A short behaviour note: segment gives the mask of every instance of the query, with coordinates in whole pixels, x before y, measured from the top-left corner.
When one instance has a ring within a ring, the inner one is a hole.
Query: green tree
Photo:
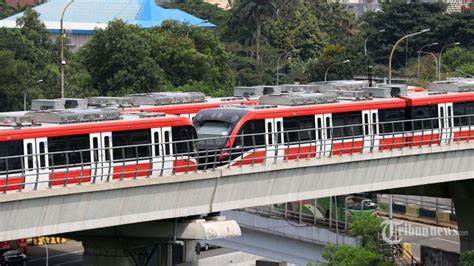
[[[10,12],[9,11],[9,7],[6,2],[5,0],[0,0],[0,19],[2,19],[8,16]]]
[[[378,236],[382,231],[382,222],[381,218],[375,215],[362,215],[357,217],[352,221],[350,225],[350,229],[351,235],[356,237],[360,237],[361,242],[361,246],[375,250],[377,247],[377,242]]]
[[[391,265],[383,257],[375,251],[368,248],[362,247],[352,247],[347,245],[343,245],[339,246],[328,245],[323,249],[322,257],[328,262],[321,265],[336,266],[342,265],[357,266],[374,266]]]
[[[462,253],[461,254],[461,266],[473,266],[474,264],[474,251],[466,251]]]
[[[224,29],[230,17],[231,13],[227,11],[212,4],[205,2],[202,0],[186,0],[181,2],[177,2],[163,3],[162,6],[169,8],[175,8],[180,9],[197,17],[204,19],[206,19],[217,26],[217,31],[220,32]]]
[[[293,1],[280,0],[278,3],[278,11],[274,19],[268,23],[268,35],[269,42],[272,46],[277,48],[285,53],[291,51],[291,55],[299,57],[302,61],[306,61],[312,59],[320,54],[323,48],[328,44],[328,35],[320,31],[318,19],[312,11],[311,6],[312,2],[307,0],[291,0]]]
[[[255,49],[255,57],[258,61],[260,58],[260,46],[261,42],[262,32],[263,23],[266,17],[273,15],[276,9],[275,5],[274,0],[242,0],[237,8],[238,8],[238,12],[241,18],[248,23],[255,25],[255,37],[254,41]]]

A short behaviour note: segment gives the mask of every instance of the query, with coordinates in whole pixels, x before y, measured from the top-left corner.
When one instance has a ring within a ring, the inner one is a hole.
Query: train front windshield
[[[200,138],[210,138],[227,136],[231,133],[232,125],[228,123],[220,121],[207,121],[205,122],[204,122],[196,128],[198,136],[200,136]]]

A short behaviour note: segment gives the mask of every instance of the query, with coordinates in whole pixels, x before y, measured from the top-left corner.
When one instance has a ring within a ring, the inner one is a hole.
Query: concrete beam
[[[69,238],[80,240],[93,237],[110,238],[127,238],[150,239],[161,239],[165,242],[170,239],[185,240],[210,240],[223,238],[240,236],[241,232],[240,228],[236,221],[232,220],[227,220],[222,216],[217,216],[209,220],[201,219],[179,220],[171,220],[157,221],[134,224],[91,230],[70,233],[65,235]]]
[[[259,166],[225,169],[201,173],[121,181],[107,183],[65,187],[36,191],[14,192],[0,196],[0,241],[79,231],[209,213],[247,207],[370,191],[376,191],[406,187],[466,180],[474,178],[474,143],[465,143],[369,153],[356,155],[335,156],[331,158],[304,160]]]

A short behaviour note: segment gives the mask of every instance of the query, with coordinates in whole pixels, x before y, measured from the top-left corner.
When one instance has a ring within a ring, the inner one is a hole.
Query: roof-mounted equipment
[[[117,107],[121,108],[132,107],[138,107],[139,105],[137,101],[137,100],[132,97],[114,97],[100,96],[98,97],[91,97],[87,98],[89,107],[90,106],[101,107]]]
[[[431,91],[436,91],[457,92],[459,93],[464,92],[469,92],[474,91],[474,79],[470,79],[466,78],[465,79],[459,78],[455,79],[453,79],[445,81],[441,81],[430,83],[428,86],[428,90]]]
[[[371,100],[372,98],[367,91],[357,90],[335,90],[333,91],[328,91],[328,92],[336,94],[338,99],[340,100],[357,101]]]
[[[86,108],[87,106],[87,101],[86,99],[74,98],[59,98],[57,99],[38,99],[32,100],[32,105],[31,107],[32,111],[45,110],[50,110],[54,109],[57,110],[61,110],[75,108]]]
[[[206,97],[203,93],[199,92],[160,92],[158,93],[147,93],[133,94],[129,96],[134,98],[138,104],[143,105],[151,105],[156,106],[163,105],[180,104],[195,103],[199,103],[206,102]]]
[[[97,109],[87,108],[83,108],[79,109],[57,110],[48,110],[36,111],[28,112],[27,115],[31,115],[35,121],[42,123],[64,124],[75,123],[94,122],[101,121],[118,120],[122,118],[121,113],[118,109],[112,108]]]
[[[34,120],[32,115],[25,114],[24,112],[3,112],[5,113],[0,113],[0,126],[15,127],[33,126],[37,125]]]
[[[407,86],[404,84],[384,84],[378,87],[366,87],[361,90],[368,92],[369,96],[375,98],[393,98],[398,97],[407,96]]]
[[[293,106],[308,105],[317,104],[334,103],[338,101],[336,93],[295,93],[293,94],[267,95],[259,97],[259,103],[263,105],[280,105]]]

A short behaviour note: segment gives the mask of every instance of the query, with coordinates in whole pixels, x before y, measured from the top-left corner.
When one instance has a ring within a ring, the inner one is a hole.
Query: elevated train
[[[196,161],[193,155],[195,150],[192,142],[185,142],[197,138],[191,121],[187,118],[154,113],[123,114],[115,108],[95,109],[80,109],[0,113],[0,190],[4,192],[11,190],[33,189],[79,183],[108,181],[142,176],[165,175],[196,170]]]
[[[230,166],[262,163],[266,160],[282,161],[303,158],[365,152],[376,149],[380,150],[414,146],[435,144],[441,142],[459,141],[473,138],[474,112],[474,87],[460,91],[433,91],[429,92],[418,88],[404,89],[400,95],[400,88],[393,87],[379,88],[383,95],[390,95],[395,90],[395,94],[386,98],[372,98],[362,91],[358,94],[365,97],[348,97],[344,99],[331,93],[266,95],[260,98],[260,105],[248,106],[230,106],[200,111],[193,121],[200,141],[198,145],[200,151],[214,156],[206,159],[208,163],[218,165],[230,163]],[[205,138],[216,138],[220,140],[206,141]],[[218,153],[209,153],[211,149]],[[218,162],[213,163],[212,158]]]

